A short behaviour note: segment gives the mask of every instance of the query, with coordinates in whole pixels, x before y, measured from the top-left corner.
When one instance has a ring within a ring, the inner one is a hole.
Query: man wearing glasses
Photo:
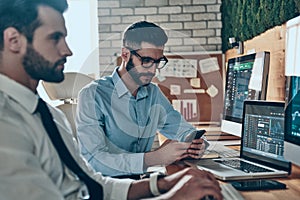
[[[150,166],[165,164],[166,165],[187,157],[200,158],[204,150],[205,146],[202,139],[192,140],[187,138],[195,131],[195,128],[184,120],[180,113],[175,110],[170,103],[157,86],[151,83],[152,79],[155,75],[157,70],[163,68],[167,64],[168,60],[163,54],[165,45],[168,39],[164,30],[155,24],[145,21],[141,21],[131,25],[124,31],[122,53],[121,52],[122,61],[121,65],[115,69],[111,76],[105,77],[93,82],[80,91],[76,118],[77,124],[77,132],[82,154],[93,167],[97,171],[109,176],[119,176],[131,174],[142,174]],[[169,139],[161,147],[154,151],[150,151],[157,131]]]

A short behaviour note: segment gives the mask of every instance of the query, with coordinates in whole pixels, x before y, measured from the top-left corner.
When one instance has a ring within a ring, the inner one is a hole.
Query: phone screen
[[[203,129],[200,130],[197,130],[190,134],[188,136],[185,141],[186,142],[192,142],[192,140],[201,138],[205,133],[207,131]]]

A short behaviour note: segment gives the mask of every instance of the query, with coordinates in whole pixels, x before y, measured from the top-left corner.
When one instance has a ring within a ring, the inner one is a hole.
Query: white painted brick
[[[101,52],[106,54],[101,56],[102,61],[101,70],[110,74],[114,69],[116,61],[112,61],[112,59],[116,59],[115,53],[120,51],[122,33],[131,23],[142,20],[146,20],[156,23],[166,30],[169,40],[165,49],[165,52],[170,52],[175,51],[180,52],[201,51],[205,50],[210,51],[221,50],[222,46],[221,39],[221,30],[222,26],[220,8],[222,1],[220,0],[98,0],[99,32],[99,46],[103,46]],[[104,65],[107,69],[103,70]]]
[[[107,40],[111,35],[111,33],[99,33],[99,39],[102,40]]]
[[[170,14],[181,13],[181,7],[177,6],[170,6],[166,7],[160,7],[159,10],[159,12],[157,13],[162,14]]]
[[[170,21],[191,21],[192,19],[192,14],[179,14],[177,15],[171,15],[170,17]]]
[[[115,8],[111,9],[112,16],[113,15],[119,16],[126,15],[133,15],[133,9],[131,8]]]
[[[196,4],[200,4],[204,5],[211,4],[216,4],[217,2],[217,0],[193,0],[193,4],[195,5]]]
[[[107,33],[99,33],[99,39],[102,40],[121,40],[121,33],[114,33],[108,32],[110,33],[105,32]]]
[[[121,17],[114,16],[111,16],[107,17],[100,17],[99,20],[101,24],[119,24],[121,21]]]
[[[98,7],[101,8],[107,8],[120,7],[120,2],[118,1],[111,0],[107,1],[98,1]]]
[[[207,12],[220,12],[220,5],[207,5]]]
[[[182,29],[183,27],[182,23],[162,23],[159,25],[163,28],[170,29],[176,29],[174,30],[178,29]]]
[[[167,35],[171,38],[172,37],[178,37],[176,38],[180,37],[178,38],[187,37],[191,37],[192,35],[192,31],[190,30],[179,30],[181,31],[169,30],[171,31],[167,31]]]
[[[183,6],[183,13],[198,13],[205,12],[206,8],[205,10],[205,6]]]
[[[195,45],[194,47],[193,45],[193,50],[196,52],[207,52],[209,54],[205,48],[204,49],[203,45]]]
[[[168,0],[145,0],[145,6],[155,6],[159,7],[162,6],[167,6],[168,4]]]
[[[222,22],[220,21],[208,21],[208,28],[222,28]]]
[[[206,24],[206,22],[184,22],[184,29],[202,29],[207,27]]]
[[[206,38],[184,38],[184,45],[197,45],[206,44],[206,40],[207,42]]]
[[[216,14],[214,13],[203,13],[201,14],[194,14],[193,17],[195,18],[192,18],[196,21],[201,21],[212,20],[216,20]]]
[[[99,33],[104,32],[110,32],[111,30],[111,26],[106,24],[104,25],[105,24],[100,24],[98,28],[99,32]]]
[[[169,0],[169,5],[190,5],[191,4],[191,0]]]
[[[155,7],[145,7],[143,8],[135,8],[134,13],[139,15],[140,14],[146,15],[157,14],[157,8]]]
[[[100,64],[107,64],[112,62],[112,57],[110,56],[101,56],[100,54],[99,59]]]
[[[204,51],[202,50],[207,51],[215,51],[219,50],[216,45],[203,45],[199,46],[195,46],[194,49],[196,51]]]
[[[110,9],[98,9],[98,16],[105,16],[110,15]]]
[[[173,52],[189,52],[193,51],[193,46],[172,46],[171,48],[170,46],[170,51]]]
[[[193,30],[193,37],[203,37],[216,36],[215,30],[213,29],[202,29],[200,30]]]
[[[145,20],[145,17],[141,15],[139,16],[126,16],[122,17],[122,22],[125,23],[130,23],[130,24],[135,22],[138,21]]]
[[[111,46],[115,48],[120,48],[121,50],[122,45],[122,41],[120,40],[114,40],[111,42]]]
[[[116,54],[116,53],[120,51],[120,48],[103,48],[102,50],[101,46],[99,50],[99,55],[102,56],[112,56]]]
[[[216,36],[221,36],[221,29],[216,29]]]
[[[103,48],[108,47],[110,48],[111,46],[111,41],[107,40],[102,40],[104,41],[99,42],[99,47]]]
[[[135,7],[144,6],[144,0],[120,0],[121,7]]]
[[[182,45],[183,44],[183,40],[179,38],[174,39],[176,38],[169,38],[167,44],[167,45],[174,46]]]
[[[117,31],[122,32],[132,23],[128,24],[121,24],[115,25],[115,24],[111,26],[111,30],[114,31],[118,32]]]
[[[146,20],[148,21],[157,22],[155,23],[160,22],[165,22],[169,20],[169,16],[167,15],[148,15],[147,17],[146,15]]]
[[[208,38],[208,44],[220,44],[221,42],[221,38],[219,37],[211,37],[213,38]]]

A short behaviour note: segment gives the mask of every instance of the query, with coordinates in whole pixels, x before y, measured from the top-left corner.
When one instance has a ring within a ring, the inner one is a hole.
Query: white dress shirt
[[[30,90],[22,85],[1,74],[0,75],[0,177],[0,199],[11,200],[40,200],[81,199],[87,192],[87,188],[61,161],[56,150],[48,136],[44,128],[39,114],[35,112],[39,97]],[[100,173],[96,173],[86,164],[85,160],[81,158],[72,134],[71,126],[62,112],[55,108],[48,106],[54,118],[57,126],[63,139],[71,154],[87,174],[89,174],[103,186],[104,199],[115,199],[117,200],[126,199],[129,187],[132,181],[128,179],[118,180],[102,176]]]

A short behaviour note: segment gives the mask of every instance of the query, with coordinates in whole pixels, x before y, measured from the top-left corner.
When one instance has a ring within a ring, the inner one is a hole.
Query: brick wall
[[[121,45],[121,36],[124,29],[133,22],[141,20],[145,20],[153,22],[159,25],[165,29],[169,37],[165,50],[170,53],[183,52],[221,51],[221,27],[222,27],[220,10],[221,0],[98,0],[99,32],[100,76],[110,74],[115,67],[117,57],[120,53]]]

